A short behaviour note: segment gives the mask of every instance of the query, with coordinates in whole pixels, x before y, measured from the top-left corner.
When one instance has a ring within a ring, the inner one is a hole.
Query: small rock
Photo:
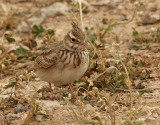
[[[53,108],[60,107],[61,106],[59,102],[55,100],[56,101],[46,101],[42,100],[40,103],[44,106],[42,107],[49,108]]]
[[[95,111],[94,106],[93,108],[90,104],[86,104],[85,109],[87,112],[94,112]]]
[[[119,10],[124,10],[124,6],[119,5],[117,8]]]
[[[153,118],[158,118],[158,113],[153,113]]]
[[[29,30],[31,30],[29,26],[26,22],[23,22],[19,25],[18,26],[16,30],[18,32],[23,33],[27,33],[31,31]]]
[[[139,16],[143,16],[144,11],[143,13],[143,11],[138,11],[137,14]]]
[[[156,14],[158,15],[151,15],[151,19],[155,22],[158,22],[156,21],[160,20],[160,15]]]
[[[118,28],[113,29],[112,33],[113,32],[114,32],[118,34],[119,34],[125,29],[120,27]]]
[[[39,25],[44,22],[44,21],[46,18],[47,17],[54,17],[58,15],[66,15],[68,13],[69,9],[69,7],[65,4],[58,2],[55,3],[47,7],[41,9],[36,12],[31,18],[27,19],[27,22],[31,24],[31,26],[35,25]]]
[[[159,20],[160,22],[160,16],[158,15],[151,15],[147,14],[143,16],[142,19],[142,24],[145,25],[157,23]]]
[[[42,121],[43,119],[43,115],[36,115],[35,119],[38,121]]]
[[[143,122],[147,119],[145,118],[139,118],[135,121],[138,122]]]
[[[19,37],[12,37],[14,38],[16,42],[21,42],[23,40]]]
[[[39,102],[42,104],[42,110],[47,111],[45,112],[51,113],[53,110],[53,108],[57,108],[61,106],[59,102],[57,101],[46,101],[43,100]]]
[[[142,19],[142,23],[143,25],[152,24],[151,18],[150,15],[147,14],[143,16]]]
[[[47,106],[54,107],[60,107],[60,103],[57,101],[50,101],[53,103],[48,103],[49,105]]]
[[[153,27],[151,27],[150,31],[155,32],[157,31],[157,28]]]
[[[26,109],[22,104],[18,104],[14,111],[14,113],[17,113],[15,114],[26,111]]]
[[[41,38],[40,40],[35,41],[37,42],[37,48],[38,48],[42,47],[43,41]]]
[[[14,114],[10,113],[8,114],[7,114],[6,118],[7,122],[11,122],[9,121],[19,118],[18,114]]]

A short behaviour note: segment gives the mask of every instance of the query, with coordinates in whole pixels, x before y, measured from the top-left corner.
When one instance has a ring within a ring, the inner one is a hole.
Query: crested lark
[[[55,43],[54,43],[50,46],[46,48],[45,49],[41,55],[40,55],[36,58],[34,63],[35,67],[35,72],[40,79],[49,83],[50,87],[52,82],[55,86],[59,86],[71,83],[80,78],[86,71],[88,67],[89,58],[88,54],[87,45],[85,41],[85,35],[83,31],[73,22],[72,25],[72,30],[67,33],[67,34],[62,41]]]

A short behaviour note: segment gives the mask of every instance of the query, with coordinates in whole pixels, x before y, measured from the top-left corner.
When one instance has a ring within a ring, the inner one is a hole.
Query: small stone
[[[30,28],[28,24],[25,22],[23,22],[19,25],[18,26],[16,31],[22,33],[26,33],[30,32]]]
[[[8,115],[7,113],[7,118],[12,119],[18,118],[18,115],[16,114],[9,113]]]
[[[156,14],[158,15],[151,15],[152,20],[155,22],[158,22],[156,21],[160,20],[160,15]]]
[[[13,32],[11,31],[6,31],[4,34],[5,37],[11,37],[13,34]]]
[[[14,38],[16,42],[21,42],[23,40],[19,37],[12,37]]]
[[[37,40],[37,48],[40,48],[42,46],[43,42],[43,40]]]
[[[145,13],[143,11],[139,11],[138,10],[137,15],[141,16]]]
[[[157,28],[153,27],[151,27],[150,31],[156,32],[157,30]]]
[[[157,23],[160,19],[160,15],[151,15],[147,14],[143,16],[142,19],[142,24],[145,25]]]
[[[94,107],[91,106],[93,105],[87,104],[86,103],[85,110],[88,112],[94,112],[95,111]]]
[[[56,107],[60,107],[60,103],[57,101],[41,101],[44,106],[44,107],[51,108],[49,107],[55,108]]]
[[[37,120],[35,121],[39,121],[39,122],[43,120],[43,115],[36,115],[35,119]]]
[[[52,107],[60,107],[60,103],[57,101],[53,101],[52,103]]]
[[[60,2],[57,2],[47,7],[41,9],[34,13],[34,15],[28,19],[27,20],[28,23],[32,25],[31,26],[35,25],[39,25],[42,24],[47,17],[54,17],[60,15],[64,15],[68,14],[69,8],[67,5]]]
[[[113,29],[112,33],[113,32],[114,32],[118,34],[120,34],[124,29],[120,27],[118,28]]]
[[[7,114],[6,119],[8,122],[9,122],[15,119],[19,118],[18,114],[14,114],[11,113]]]
[[[138,122],[143,122],[147,119],[145,118],[139,118],[135,121]]]
[[[158,118],[158,113],[153,113],[153,118]]]
[[[14,113],[17,113],[15,114],[26,111],[26,109],[22,104],[18,104],[14,111]]]
[[[150,15],[147,14],[143,16],[142,19],[142,24],[145,25],[149,24],[153,24],[152,20],[150,16]]]
[[[119,10],[124,10],[124,6],[119,5],[117,8]]]
[[[48,115],[48,113],[51,114],[53,113],[53,108],[57,108],[61,106],[59,102],[57,101],[50,101],[42,100],[38,103],[41,103],[42,107],[42,111],[46,112]]]

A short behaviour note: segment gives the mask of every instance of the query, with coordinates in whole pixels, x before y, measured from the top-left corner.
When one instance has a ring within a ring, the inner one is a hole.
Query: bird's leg
[[[71,94],[73,93],[72,88],[70,85],[70,82],[68,85],[68,88]]]
[[[49,87],[51,94],[51,98],[53,101],[54,98],[52,86],[50,82],[49,83]]]

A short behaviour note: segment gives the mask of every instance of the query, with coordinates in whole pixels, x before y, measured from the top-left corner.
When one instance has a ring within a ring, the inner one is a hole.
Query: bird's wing
[[[56,65],[58,60],[57,50],[57,46],[55,43],[55,45],[45,48],[45,49],[40,56],[37,57],[34,62],[35,66],[42,68],[49,68],[51,66]]]

